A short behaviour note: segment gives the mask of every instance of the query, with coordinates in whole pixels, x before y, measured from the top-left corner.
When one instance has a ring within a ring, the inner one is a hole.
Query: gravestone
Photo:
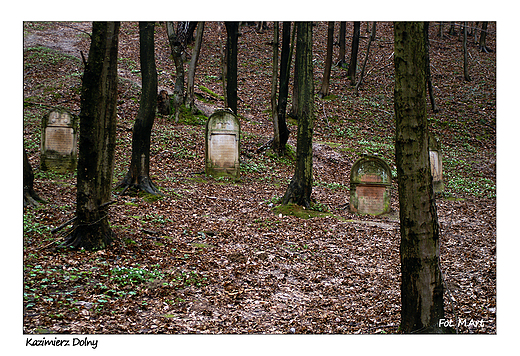
[[[387,163],[377,156],[368,155],[364,155],[355,162],[351,169],[350,184],[350,211],[362,214],[379,215],[390,211],[391,183],[392,178],[390,169]]]
[[[429,135],[429,152],[431,171],[433,182],[433,188],[434,192],[442,192],[444,189],[443,178],[442,159],[441,148],[439,143],[431,132]]]
[[[226,176],[231,176],[238,179],[240,172],[240,124],[238,119],[232,112],[225,110],[216,110],[207,120],[205,134],[205,157],[206,175],[215,177]]]
[[[76,170],[77,158],[77,125],[75,116],[68,112],[63,111],[52,111],[45,115],[42,120],[41,150],[40,159],[40,168],[43,170],[50,170],[58,172],[68,172]]]

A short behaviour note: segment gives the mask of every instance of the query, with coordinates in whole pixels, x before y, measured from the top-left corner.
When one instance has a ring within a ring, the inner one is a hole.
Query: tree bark
[[[345,68],[346,60],[345,61],[346,51],[346,22],[342,21],[341,23],[340,21],[339,40],[339,53],[337,62],[337,66],[343,68]]]
[[[443,289],[439,257],[439,229],[433,190],[428,148],[428,126],[426,112],[426,90],[424,33],[422,22],[396,22],[394,26],[395,50],[394,60],[395,66],[395,84],[394,101],[396,120],[396,159],[400,214],[400,229],[401,239],[400,248],[401,270],[401,331],[405,333],[433,333],[446,332],[446,328],[438,322],[444,317],[443,298]]]
[[[322,82],[319,94],[320,98],[324,98],[329,94],[330,80],[330,76],[332,64],[333,47],[334,33],[334,22],[328,22],[327,51],[324,72]]]
[[[117,85],[118,81],[117,68],[119,22],[93,22],[91,42],[89,54],[82,81],[80,123],[79,152],[78,158],[76,216],[72,229],[65,238],[65,245],[75,248],[83,248],[87,250],[94,250],[103,249],[112,242],[112,233],[108,221],[108,204],[111,200],[112,178],[113,173],[116,135],[117,103]],[[156,92],[152,101],[156,102]]]
[[[157,88],[157,76],[154,51],[154,22],[139,22],[140,40],[140,58],[142,78],[142,90],[138,114],[133,127],[132,146],[132,155],[129,169],[125,177],[118,185],[119,188],[124,188],[123,193],[129,188],[136,190],[141,190],[154,195],[159,194],[159,191],[149,176],[151,133],[155,117]]]
[[[279,153],[280,147],[280,136],[278,116],[277,90],[278,78],[278,64],[279,30],[279,23],[276,21],[274,21],[273,26],[273,65],[271,83],[271,108],[273,124],[273,138],[272,149]]]
[[[481,51],[487,53],[491,52],[490,51],[490,49],[486,47],[486,38],[487,34],[488,22],[486,21],[482,23],[482,28],[480,32],[479,45],[480,52]]]
[[[227,72],[226,85],[227,105],[236,116],[237,113],[237,103],[238,99],[237,86],[237,61],[239,22],[226,22],[225,24],[227,32],[226,52]]]
[[[34,176],[33,171],[28,158],[25,148],[23,150],[23,206],[26,207],[37,206],[42,203],[46,201],[38,195],[34,189]]]
[[[463,42],[464,62],[464,77],[465,81],[471,81],[471,79],[469,73],[468,55],[467,40],[467,24],[468,23],[464,22],[463,27]]]
[[[365,68],[367,63],[370,51],[371,43],[375,40],[376,28],[376,22],[374,21],[372,25],[372,30],[367,47],[367,49],[361,72],[359,81],[356,85],[355,90],[354,92],[356,96],[358,95],[358,91],[360,86],[362,82],[363,81]]]
[[[431,78],[430,61],[429,48],[430,50],[429,37],[429,22],[425,22],[424,25],[424,37],[426,57],[426,74],[428,89],[429,96],[433,112],[438,112],[439,110],[436,105],[436,104],[433,92],[433,87]]]
[[[170,45],[173,60],[175,65],[176,71],[173,99],[174,112],[175,116],[175,122],[177,123],[179,119],[180,109],[181,106],[184,102],[184,73],[183,56],[184,48],[187,38],[188,29],[189,29],[188,22],[179,22],[177,26],[177,30],[174,29],[174,22],[166,22],[167,32],[168,38]]]
[[[352,43],[351,56],[349,66],[347,73],[347,77],[350,77],[351,86],[354,86],[356,83],[357,60],[358,54],[359,45],[360,31],[360,22],[354,22],[354,30],[353,34]]]
[[[295,173],[289,185],[283,198],[283,204],[294,203],[307,208],[311,207],[311,197],[313,180],[312,169],[312,142],[314,118],[314,90],[312,52],[312,22],[297,22],[297,27],[296,70],[298,77],[297,81],[298,85],[298,98],[299,104],[297,108],[298,129],[297,134],[297,152]]]
[[[195,112],[194,101],[194,81],[196,68],[198,59],[200,52],[201,47],[204,28],[204,22],[199,22],[197,28],[195,43],[190,63],[188,74],[187,91],[185,101],[185,106],[191,110]]]
[[[278,153],[279,156],[283,156],[286,151],[285,149],[290,133],[287,127],[286,120],[287,101],[288,97],[290,68],[292,55],[291,44],[291,22],[283,22],[282,37],[282,46],[280,68],[278,103],[278,113],[277,117],[278,121],[278,125],[279,139],[277,145],[273,144],[273,150]]]

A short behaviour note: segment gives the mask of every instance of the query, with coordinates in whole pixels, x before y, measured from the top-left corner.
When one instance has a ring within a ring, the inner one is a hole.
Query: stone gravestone
[[[444,189],[443,179],[442,158],[441,152],[440,145],[432,133],[429,133],[429,152],[431,171],[432,176],[433,180],[433,188],[434,192],[442,192]]]
[[[68,112],[64,111],[52,111],[43,117],[42,124],[40,167],[43,170],[52,170],[58,172],[69,172],[76,170],[77,158],[77,125],[75,116]]]
[[[232,112],[225,110],[216,110],[207,120],[205,134],[205,155],[206,175],[215,177],[226,176],[231,176],[238,179],[240,172],[240,124],[238,119]]]
[[[354,163],[351,170],[350,183],[350,211],[356,213],[378,215],[390,212],[391,182],[392,178],[390,169],[387,163],[377,156],[364,155]]]

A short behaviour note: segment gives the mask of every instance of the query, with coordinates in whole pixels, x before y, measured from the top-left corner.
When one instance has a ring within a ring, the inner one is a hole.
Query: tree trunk
[[[297,110],[298,127],[297,136],[297,152],[295,173],[291,181],[283,198],[283,204],[294,203],[309,208],[311,205],[311,197],[313,180],[312,169],[312,141],[314,118],[314,93],[313,74],[312,51],[312,22],[297,22],[297,32],[296,67],[298,75],[298,98],[299,104]]]
[[[33,171],[28,158],[25,148],[23,150],[23,206],[26,207],[37,206],[41,203],[46,202],[34,191],[34,176]]]
[[[179,120],[180,108],[184,101],[184,76],[183,55],[184,47],[188,30],[189,29],[188,22],[180,22],[177,27],[177,30],[174,29],[174,22],[166,22],[168,39],[170,44],[172,56],[176,70],[174,92],[172,100],[176,124]]]
[[[487,34],[488,22],[486,21],[482,23],[482,30],[480,31],[479,46],[480,51],[487,53],[491,52],[490,51],[489,48],[486,47],[486,36]]]
[[[273,138],[272,149],[279,153],[280,147],[280,137],[278,117],[277,91],[278,77],[278,64],[279,30],[279,23],[276,21],[274,21],[273,26],[273,65],[271,83],[271,108],[273,124]]]
[[[112,242],[112,233],[107,218],[109,205],[111,200],[112,177],[113,173],[116,137],[117,101],[117,86],[118,80],[117,67],[119,22],[94,22],[92,27],[91,45],[82,81],[80,123],[79,152],[77,174],[77,188],[76,217],[72,229],[65,239],[65,245],[75,248],[83,248],[87,250],[96,250],[104,248]],[[156,92],[152,100],[156,102]]]
[[[433,112],[435,112],[435,113],[439,111],[436,105],[436,104],[433,92],[433,87],[431,77],[430,62],[429,47],[430,49],[429,38],[429,22],[425,22],[424,25],[424,37],[426,56],[426,74],[428,89],[429,96]]]
[[[372,30],[367,47],[367,49],[360,76],[360,78],[355,88],[355,92],[354,92],[356,96],[358,95],[358,91],[360,86],[362,82],[363,81],[365,68],[367,63],[370,51],[371,43],[375,40],[376,28],[376,22],[374,21],[372,25]]]
[[[119,188],[124,188],[123,193],[129,188],[137,190],[141,190],[154,195],[159,194],[158,189],[149,177],[150,147],[151,139],[151,132],[155,118],[157,87],[157,76],[154,51],[154,22],[139,22],[140,38],[140,58],[142,78],[142,90],[138,114],[133,127],[132,146],[132,156],[129,170],[125,177],[118,185]]]
[[[465,81],[471,81],[471,79],[469,73],[468,55],[467,40],[467,24],[468,23],[464,22],[463,29],[463,42],[464,62],[464,77]]]
[[[352,43],[351,56],[349,66],[347,73],[347,77],[350,77],[351,86],[354,86],[356,83],[357,60],[358,54],[359,45],[360,31],[360,22],[354,22],[354,30],[353,34]]]
[[[342,21],[341,23],[340,21],[339,40],[339,53],[337,62],[337,66],[343,68],[345,68],[346,64],[345,55],[346,57],[346,22]]]
[[[324,71],[321,88],[320,87],[319,97],[322,98],[326,97],[329,93],[330,74],[332,65],[333,46],[334,34],[334,22],[328,22],[327,51]]]
[[[238,38],[239,22],[226,22],[225,24],[227,32],[226,52],[227,66],[226,90],[227,100],[227,105],[236,116],[237,113],[237,103],[238,99],[237,88],[237,64]]]
[[[433,190],[428,148],[428,126],[426,112],[426,90],[424,33],[422,22],[397,22],[394,26],[395,50],[395,84],[394,101],[396,120],[396,162],[398,177],[398,187],[400,214],[400,226],[401,242],[400,246],[401,266],[401,330],[405,333],[424,333],[445,332],[444,326],[439,326],[439,320],[444,317],[443,300],[443,289],[439,257],[439,229]]]
[[[288,100],[289,80],[292,53],[291,46],[291,22],[283,22],[282,37],[282,46],[279,81],[278,108],[278,113],[277,117],[278,121],[278,128],[279,138],[277,143],[278,147],[273,143],[273,149],[279,156],[283,156],[286,150],[285,149],[290,133],[287,127],[286,120],[287,98]]]
[[[195,112],[194,101],[194,81],[196,68],[198,59],[200,52],[201,47],[204,28],[204,22],[199,22],[197,29],[195,42],[189,68],[188,74],[187,91],[185,101],[185,106],[191,110]]]

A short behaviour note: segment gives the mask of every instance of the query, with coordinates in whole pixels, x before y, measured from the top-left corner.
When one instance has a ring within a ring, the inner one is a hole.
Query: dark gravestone
[[[376,156],[365,155],[356,161],[352,167],[350,181],[350,211],[355,213],[377,215],[383,214],[390,211],[391,183],[391,170],[386,162]]]
[[[77,158],[77,125],[75,116],[65,111],[52,111],[44,116],[42,120],[41,152],[40,163],[41,170],[51,170],[59,172],[68,172],[76,170]]]
[[[226,176],[231,176],[238,179],[240,174],[240,124],[238,118],[233,114],[226,110],[216,110],[207,120],[205,133],[205,157],[206,175],[215,177]]]

